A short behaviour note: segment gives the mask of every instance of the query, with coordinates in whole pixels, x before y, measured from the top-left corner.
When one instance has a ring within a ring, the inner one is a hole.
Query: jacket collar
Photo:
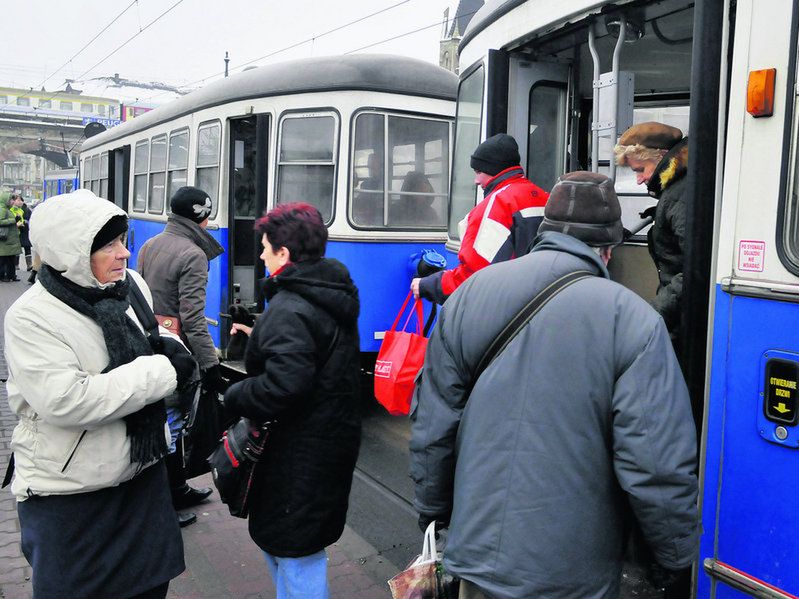
[[[484,196],[486,196],[493,192],[496,188],[510,180],[523,177],[524,176],[524,172],[521,166],[514,166],[500,172],[488,181],[484,189]]]
[[[687,174],[688,158],[688,138],[686,137],[675,145],[662,159],[656,167],[647,185],[647,188],[650,196],[659,198],[664,191]]]
[[[172,214],[168,219],[165,231],[169,233],[189,239],[191,241],[203,250],[209,261],[225,252],[224,249],[208,232],[193,221],[180,215]]]
[[[600,257],[588,245],[576,238],[569,235],[553,231],[547,231],[540,234],[534,239],[531,253],[539,251],[555,251],[569,253],[585,261],[590,270],[594,270],[596,274],[604,278],[611,279],[606,266]]]

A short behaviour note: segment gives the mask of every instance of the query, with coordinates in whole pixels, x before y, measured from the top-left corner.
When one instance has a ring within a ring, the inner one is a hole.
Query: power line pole
[[[224,77],[227,78],[228,76],[228,67],[229,59],[227,50],[225,56],[224,60],[225,64]]]

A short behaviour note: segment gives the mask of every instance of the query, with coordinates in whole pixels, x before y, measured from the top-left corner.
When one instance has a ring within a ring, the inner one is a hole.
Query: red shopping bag
[[[409,292],[390,330],[386,332],[377,357],[374,373],[374,390],[376,399],[393,415],[405,415],[409,413],[415,378],[423,364],[427,341],[423,334],[423,315],[421,299],[415,301],[401,330],[397,330],[398,324],[412,296]],[[405,331],[414,313],[416,314],[417,332],[413,333]]]

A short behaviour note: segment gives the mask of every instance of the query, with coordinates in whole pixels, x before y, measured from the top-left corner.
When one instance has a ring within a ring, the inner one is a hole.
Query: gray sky
[[[252,63],[258,65],[311,56],[348,53],[352,51],[402,54],[437,63],[443,12],[448,6],[453,17],[458,0],[290,0],[286,2],[255,0],[184,0],[159,20],[147,28],[149,24],[179,0],[4,0],[0,6],[3,14],[4,50],[0,55],[0,85],[18,87],[41,87],[44,80],[51,75],[44,85],[47,90],[60,89],[66,78],[81,79],[118,74],[124,78],[199,86],[210,81],[223,71],[225,51],[229,51],[231,72],[238,72],[243,64],[316,36],[322,37]],[[127,11],[71,62],[53,74],[127,7]],[[321,34],[384,9],[389,10],[327,35]],[[425,30],[361,50],[365,46],[427,26]],[[121,49],[95,67],[105,57],[143,28],[142,32]]]

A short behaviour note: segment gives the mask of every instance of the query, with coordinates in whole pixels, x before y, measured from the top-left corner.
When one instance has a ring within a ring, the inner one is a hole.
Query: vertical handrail
[[[617,139],[619,95],[620,91],[619,72],[619,65],[621,49],[625,41],[626,33],[626,19],[620,18],[619,36],[614,50],[612,66],[612,78],[616,82],[612,105],[614,110],[611,112],[613,123],[610,131],[611,149],[611,154],[609,162],[609,178],[615,183],[616,165],[612,149],[615,147]]]
[[[598,172],[598,153],[599,143],[597,127],[598,123],[598,110],[599,106],[598,85],[600,74],[600,64],[598,55],[595,44],[595,38],[594,25],[593,21],[589,25],[589,35],[588,39],[589,47],[593,62],[593,80],[592,84],[593,90],[592,119],[591,134],[592,132],[591,169],[594,172]]]

